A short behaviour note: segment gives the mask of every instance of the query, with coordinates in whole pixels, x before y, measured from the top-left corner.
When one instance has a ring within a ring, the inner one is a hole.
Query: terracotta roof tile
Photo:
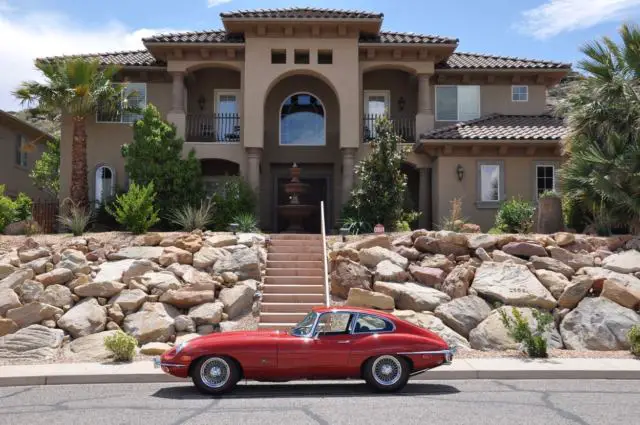
[[[421,139],[453,139],[476,140],[560,140],[565,136],[567,129],[562,119],[547,115],[536,115],[532,116],[520,115],[509,115],[493,114],[475,120],[464,122],[441,128],[436,129],[426,134],[421,135]]]
[[[243,10],[221,13],[222,19],[316,19],[382,19],[384,15],[381,13],[376,13],[364,11],[320,8],[283,8],[279,9],[263,9]]]
[[[506,57],[456,52],[451,55],[447,60],[436,65],[436,69],[570,69],[571,65],[566,63],[510,57]]]
[[[45,62],[52,62],[62,60],[78,58],[95,59],[99,60],[101,64],[106,65],[135,66],[166,66],[164,62],[156,60],[147,50],[140,50],[138,51],[127,51],[91,54],[62,56],[43,58],[37,60]]]
[[[433,35],[427,35],[411,33],[395,32],[386,32],[382,31],[377,35],[364,35],[360,37],[360,43],[378,43],[401,44],[458,44],[458,39]]]
[[[157,34],[143,39],[143,42],[148,43],[244,43],[244,36],[241,34],[232,34],[222,30],[208,30],[206,31],[200,31],[175,33]]]

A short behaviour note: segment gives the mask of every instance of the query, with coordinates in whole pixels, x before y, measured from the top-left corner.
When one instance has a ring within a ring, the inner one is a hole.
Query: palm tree
[[[566,96],[559,104],[558,112],[566,118],[570,130],[565,142],[566,163],[561,174],[565,193],[572,201],[582,205],[594,218],[609,217],[613,222],[608,224],[627,226],[634,230],[640,230],[640,29],[634,25],[623,25],[619,31],[621,43],[617,44],[608,37],[587,44],[581,49],[587,58],[579,62],[579,66],[585,73],[586,78],[572,82]]]
[[[70,116],[72,120],[72,174],[70,194],[71,199],[77,206],[88,207],[88,191],[86,145],[87,140],[86,119],[100,108],[101,111],[115,111],[120,103],[123,87],[112,83],[113,76],[120,70],[115,66],[101,66],[98,61],[81,58],[71,58],[58,61],[36,61],[35,66],[44,76],[44,83],[33,81],[23,82],[13,94],[24,105],[31,106],[35,105],[44,110],[59,111]]]

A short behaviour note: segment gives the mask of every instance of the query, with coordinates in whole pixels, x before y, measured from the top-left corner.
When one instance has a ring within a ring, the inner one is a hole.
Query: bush
[[[411,231],[411,227],[409,223],[409,222],[402,220],[401,221],[397,221],[394,225],[394,231],[401,232],[406,232]]]
[[[159,221],[158,212],[154,207],[155,196],[154,185],[152,182],[144,186],[140,186],[134,182],[131,184],[128,192],[117,196],[113,208],[108,208],[108,212],[122,225],[128,230],[135,234],[140,234],[145,233],[148,229]]]
[[[75,236],[81,236],[84,232],[91,221],[92,215],[89,210],[76,204],[69,198],[68,198],[63,201],[62,213],[57,218],[58,222],[64,230],[68,230]]]
[[[253,191],[247,182],[242,177],[236,176],[224,177],[217,186],[212,198],[214,205],[214,209],[213,226],[215,230],[222,231],[227,231],[234,218],[242,214],[254,214],[256,209],[256,197]]]
[[[0,232],[3,232],[5,227],[9,224],[14,222],[27,220],[31,218],[32,201],[28,196],[23,193],[19,193],[16,199],[14,200],[4,194],[5,189],[5,185],[0,184]]]
[[[532,332],[527,319],[525,319],[516,307],[512,307],[512,313],[513,317],[509,317],[503,309],[498,310],[502,321],[509,334],[516,342],[523,343],[529,357],[538,358],[544,358],[548,357],[546,340],[543,334],[546,330],[549,324],[553,323],[553,318],[549,313],[543,312],[533,309],[532,314],[537,323],[535,331]]]
[[[27,195],[23,193],[19,193],[17,197],[14,202],[15,208],[14,221],[21,221],[30,219],[32,215],[32,201]]]
[[[448,216],[442,217],[439,229],[444,230],[458,232],[462,230],[463,226],[468,220],[462,216],[462,199],[458,198],[455,198],[450,201],[450,212]]]
[[[496,216],[495,227],[506,233],[530,233],[533,227],[534,221],[535,207],[529,202],[518,198],[514,198],[503,203],[500,208]]]
[[[640,325],[635,325],[627,332],[627,337],[631,347],[630,348],[631,353],[636,356],[640,357]]]
[[[572,197],[565,196],[562,200],[563,219],[567,227],[574,230],[579,233],[583,232],[588,223],[590,216],[586,207],[582,202]]]
[[[256,218],[254,214],[250,213],[244,213],[238,215],[234,217],[233,222],[238,224],[238,231],[243,232],[254,232],[258,231],[258,223]]]
[[[104,342],[105,348],[113,353],[115,361],[132,361],[136,354],[136,349],[138,344],[135,338],[121,331],[117,331],[114,335],[105,337]]]
[[[190,232],[196,229],[204,230],[213,220],[213,203],[209,200],[202,200],[199,207],[188,205],[173,210],[169,216],[169,221],[184,231]]]

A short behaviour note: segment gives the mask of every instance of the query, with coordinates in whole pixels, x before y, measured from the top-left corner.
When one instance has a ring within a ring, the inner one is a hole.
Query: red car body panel
[[[369,358],[385,354],[401,355],[411,361],[412,372],[426,370],[444,364],[448,359],[444,352],[449,350],[448,345],[436,334],[404,321],[390,314],[374,310],[346,307],[342,308],[314,308],[315,313],[346,312],[369,314],[383,318],[393,323],[394,331],[329,335],[314,338],[294,336],[282,331],[238,331],[211,334],[191,340],[177,355],[175,347],[163,354],[159,362],[163,370],[172,375],[183,378],[189,377],[190,366],[199,358],[212,355],[232,357],[241,366],[243,378],[261,381],[286,381],[298,379],[331,379],[362,378],[361,367]]]

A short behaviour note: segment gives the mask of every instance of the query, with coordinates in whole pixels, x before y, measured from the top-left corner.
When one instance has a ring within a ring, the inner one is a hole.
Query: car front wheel
[[[219,395],[230,391],[235,386],[239,379],[239,369],[235,362],[231,359],[221,356],[211,356],[198,359],[192,370],[192,378],[195,385],[200,392],[207,394]]]
[[[377,391],[390,392],[401,390],[407,383],[409,376],[409,366],[406,360],[398,356],[386,355],[383,355],[369,359],[365,365],[364,372],[364,377],[368,385]]]

